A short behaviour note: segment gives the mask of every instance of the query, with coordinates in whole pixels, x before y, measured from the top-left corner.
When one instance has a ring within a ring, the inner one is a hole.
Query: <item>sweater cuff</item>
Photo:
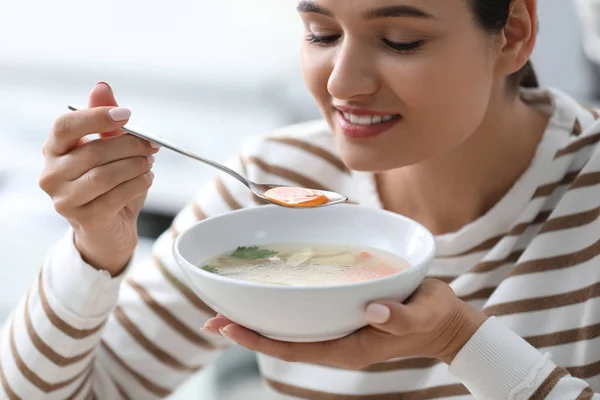
[[[495,318],[491,317],[485,322],[461,350],[454,359],[450,366],[450,372],[463,383],[476,399],[495,400],[502,400],[520,398],[527,392],[533,393],[553,367],[552,363],[541,353],[522,338],[507,328]]]
[[[74,235],[71,228],[52,250],[44,267],[44,273],[46,290],[66,309],[81,318],[96,318],[106,316],[114,307],[117,303],[119,294],[120,284],[127,271],[131,266],[131,260],[125,271],[114,278],[106,271],[96,269],[85,262],[74,244]]]

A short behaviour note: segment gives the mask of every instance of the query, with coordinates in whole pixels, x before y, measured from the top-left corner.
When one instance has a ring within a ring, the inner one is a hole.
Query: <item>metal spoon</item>
[[[256,196],[268,202],[282,207],[293,208],[315,208],[329,206],[346,202],[348,200],[347,196],[334,192],[314,189],[328,197],[328,201],[320,205],[308,206],[303,206],[285,205],[274,202],[265,196],[266,192],[271,189],[288,185],[262,184],[253,182],[227,167],[219,163],[202,157],[188,150],[182,148],[157,135],[149,133],[127,124],[121,128],[121,130],[132,135],[148,141],[153,142],[178,153],[196,160],[213,167],[233,177],[250,189]],[[86,108],[70,104],[67,106],[72,112]]]

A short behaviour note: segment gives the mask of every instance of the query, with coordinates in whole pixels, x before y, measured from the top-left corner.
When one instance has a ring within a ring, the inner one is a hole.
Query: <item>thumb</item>
[[[91,108],[105,106],[119,106],[114,96],[112,89],[108,83],[104,82],[98,82],[89,95],[88,104],[88,108]],[[107,132],[99,133],[101,137],[106,137],[117,136],[123,133],[119,131],[114,131],[112,132]]]
[[[365,317],[368,324],[379,330],[396,335],[400,335],[412,331],[415,327],[416,319],[407,305],[391,301],[382,301],[369,304],[366,309]]]

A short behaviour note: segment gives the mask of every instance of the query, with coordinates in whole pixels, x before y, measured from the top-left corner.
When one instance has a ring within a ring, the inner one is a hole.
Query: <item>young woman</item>
[[[597,399],[600,388],[600,115],[553,89],[539,89],[528,60],[536,40],[536,0],[309,0],[297,4],[307,31],[302,60],[304,80],[321,108],[325,120],[292,127],[248,143],[229,165],[252,179],[332,189],[346,194],[365,207],[380,207],[415,218],[437,235],[439,253],[429,278],[406,304],[376,302],[364,310],[369,327],[340,340],[313,344],[290,344],[265,339],[215,314],[185,286],[170,252],[174,237],[196,221],[235,209],[260,205],[241,184],[222,176],[204,187],[155,244],[153,261],[127,273],[137,240],[136,219],[152,179],[153,145],[116,132],[129,118],[130,110],[118,107],[109,86],[100,82],[91,92],[88,109],[59,117],[43,150],[47,161],[40,183],[72,228],[47,258],[35,283],[13,314],[1,341],[0,396],[10,399],[147,399],[167,396],[193,373],[215,359],[230,340],[259,353],[260,366],[268,386],[285,398],[328,399]],[[86,134],[105,131],[100,140],[85,141]]]

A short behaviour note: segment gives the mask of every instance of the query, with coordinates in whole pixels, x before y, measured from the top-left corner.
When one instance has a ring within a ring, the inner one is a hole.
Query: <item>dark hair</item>
[[[521,0],[468,0],[471,4],[475,17],[476,21],[483,29],[492,34],[497,34],[505,27],[509,20],[511,9],[511,4],[515,1]],[[539,87],[539,82],[530,59],[519,71],[511,75],[510,79],[516,87],[521,87],[532,88]]]

